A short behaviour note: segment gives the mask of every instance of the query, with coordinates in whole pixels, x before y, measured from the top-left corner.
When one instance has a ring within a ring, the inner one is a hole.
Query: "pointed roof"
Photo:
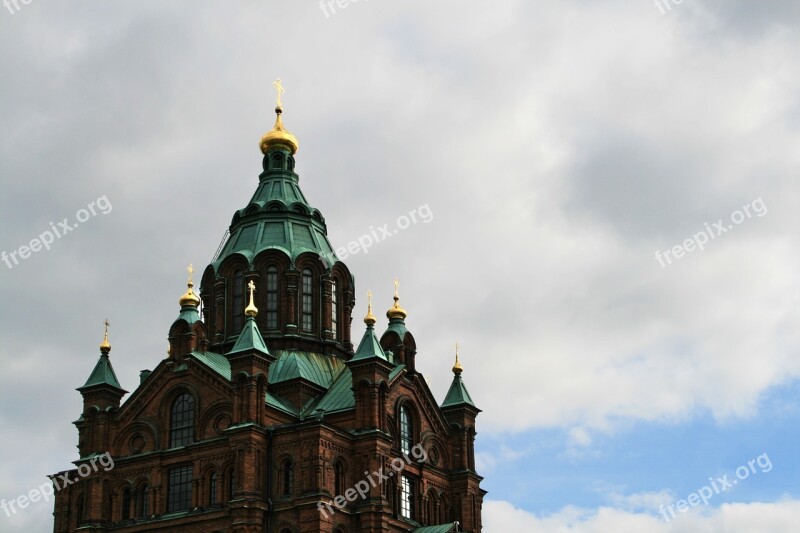
[[[103,352],[100,357],[90,376],[85,384],[76,390],[81,391],[96,386],[105,385],[126,393],[122,388],[117,378],[107,352]]]
[[[248,316],[244,327],[233,348],[228,354],[228,356],[239,353],[245,352],[249,352],[254,350],[266,355],[271,355],[255,321],[254,316]]]
[[[464,383],[463,382],[460,374],[456,374],[454,377],[453,382],[441,407],[448,407],[461,405],[465,404],[477,408],[472,399]]]
[[[357,361],[378,358],[382,359],[388,362],[386,355],[377,338],[374,332],[374,328],[372,324],[368,323],[363,337],[351,361]]]

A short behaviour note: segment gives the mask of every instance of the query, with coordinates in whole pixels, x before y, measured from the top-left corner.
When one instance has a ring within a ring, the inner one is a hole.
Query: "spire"
[[[406,310],[401,307],[399,303],[399,281],[395,276],[394,282],[395,290],[393,299],[395,304],[387,311],[387,316],[389,319],[393,319],[397,318],[403,321],[407,316]]]
[[[258,311],[254,304],[255,283],[252,280],[247,284],[250,291],[250,301],[244,312],[247,316],[244,327],[229,355],[245,352],[258,351],[263,354],[270,355],[270,353],[255,321]]]
[[[467,405],[477,409],[477,407],[474,403],[462,380],[461,376],[463,369],[460,363],[458,351],[459,346],[456,342],[456,354],[455,363],[453,367],[454,379],[443,403],[441,408]]]
[[[364,319],[364,321],[367,327],[363,337],[351,361],[361,360],[375,358],[379,358],[388,361],[387,357],[374,332],[374,325],[376,320],[372,313],[371,304],[372,296],[372,292],[368,290],[368,312]]]
[[[194,270],[191,263],[187,268],[188,275],[187,290],[181,297],[179,300],[181,307],[181,312],[178,319],[184,319],[187,323],[192,324],[200,320],[198,309],[200,302],[200,298],[193,292],[193,274]]]
[[[112,388],[125,393],[120,384],[117,378],[110,361],[109,354],[111,349],[108,334],[110,323],[107,318],[104,322],[105,331],[104,339],[100,346],[101,355],[90,376],[84,385],[76,390],[82,391],[91,387],[104,386]]]
[[[260,144],[261,151],[265,154],[273,148],[278,147],[289,150],[292,155],[297,152],[299,145],[296,137],[284,128],[282,121],[282,111],[281,94],[285,92],[279,77],[273,84],[277,92],[275,114],[276,112],[276,120],[273,129],[262,137]]]

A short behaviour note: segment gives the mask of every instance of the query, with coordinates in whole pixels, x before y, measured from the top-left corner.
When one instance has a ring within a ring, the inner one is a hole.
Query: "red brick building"
[[[417,347],[396,293],[379,339],[370,305],[357,349],[351,341],[351,317],[355,303],[354,278],[330,246],[324,216],[306,201],[294,172],[297,139],[283,127],[279,101],[275,127],[262,138],[263,170],[251,201],[234,215],[227,237],[203,275],[199,298],[191,284],[180,300],[180,314],[169,330],[169,355],[151,371],[142,371],[138,387],[127,398],[112,368],[107,334],[97,365],[81,391],[85,405],[77,422],[80,457],[72,470],[55,474],[54,531],[164,532],[339,533],[409,531],[429,533],[457,531],[480,532],[483,494],[474,461],[475,418],[479,412],[464,386],[457,355],[452,386],[443,404],[438,404],[418,370]],[[97,459],[107,453],[113,458],[113,469],[96,468]],[[75,482],[61,488],[58,481],[68,478]]]

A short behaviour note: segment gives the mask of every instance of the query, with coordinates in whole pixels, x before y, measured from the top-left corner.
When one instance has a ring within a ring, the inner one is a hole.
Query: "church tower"
[[[467,391],[457,350],[453,384],[440,406],[416,368],[426,364],[406,323],[409,314],[400,304],[399,281],[383,327],[373,315],[371,293],[357,347],[350,339],[356,292],[354,278],[328,241],[325,218],[303,195],[295,168],[298,139],[283,126],[282,87],[278,79],[275,126],[261,138],[262,170],[250,201],[235,213],[223,242],[202,275],[198,297],[190,265],[187,291],[179,298],[179,315],[168,330],[169,351],[151,370],[142,371],[138,384],[128,398],[111,367],[107,325],[98,365],[80,391],[85,401],[78,421],[79,453],[74,469],[52,475],[56,491],[54,532],[143,532],[340,533],[405,531],[428,533],[480,532],[483,495],[474,460],[475,420],[479,411]],[[65,476],[76,481],[64,487],[57,484]],[[157,361],[144,353],[141,361]]]

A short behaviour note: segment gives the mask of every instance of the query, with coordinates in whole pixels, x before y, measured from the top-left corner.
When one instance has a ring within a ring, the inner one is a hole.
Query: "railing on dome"
[[[211,263],[215,262],[218,258],[230,234],[229,228],[228,230],[227,228],[218,247],[211,261]]]

